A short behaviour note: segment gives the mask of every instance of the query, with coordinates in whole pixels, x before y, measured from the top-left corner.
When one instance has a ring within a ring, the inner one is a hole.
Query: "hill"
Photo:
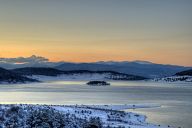
[[[77,79],[90,78],[101,79],[99,78],[104,79],[104,78],[114,80],[143,80],[148,78],[146,78],[141,76],[133,75],[122,73],[117,72],[113,71],[96,71],[82,70],[78,70],[64,71],[52,68],[34,67],[28,67],[24,68],[20,68],[11,70],[13,72],[21,75],[30,76],[40,75],[43,76],[53,76],[53,77],[57,76],[61,76],[61,75],[66,79],[71,79],[76,77]]]
[[[192,69],[188,70],[187,70],[180,72],[179,72],[174,75],[179,76],[192,76]]]
[[[52,68],[42,67],[27,67],[25,68],[19,68],[11,70],[12,71],[18,74],[23,75],[31,76],[32,75],[37,75],[52,76],[57,76],[63,74],[63,71]]]
[[[188,70],[187,70],[180,72],[179,72],[172,76],[160,78],[155,78],[154,81],[159,81],[174,82],[192,82],[192,69]]]
[[[1,68],[0,69],[0,83],[4,82],[9,83],[15,83],[22,82],[20,83],[31,82],[37,82],[37,80],[31,79],[20,75],[5,69]]]

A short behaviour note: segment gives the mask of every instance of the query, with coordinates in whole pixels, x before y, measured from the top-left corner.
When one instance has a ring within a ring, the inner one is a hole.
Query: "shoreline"
[[[68,115],[70,118],[68,119],[73,123],[80,120],[84,120],[87,124],[92,119],[96,119],[100,122],[101,128],[105,128],[109,126],[111,128],[123,127],[126,128],[167,128],[172,126],[167,126],[157,125],[146,122],[146,116],[135,113],[124,111],[122,110],[129,109],[148,108],[157,107],[159,106],[143,105],[49,105],[29,104],[0,104],[0,111],[8,111],[8,112],[12,111],[16,111],[15,108],[19,109],[20,111],[24,110],[26,115],[24,116],[28,116],[32,113],[40,111],[48,110],[55,113],[59,113],[58,112],[64,116]],[[73,118],[77,120],[70,120],[70,119],[74,119]],[[80,124],[76,124],[78,125],[81,126],[81,122]],[[66,127],[69,128],[71,127]]]

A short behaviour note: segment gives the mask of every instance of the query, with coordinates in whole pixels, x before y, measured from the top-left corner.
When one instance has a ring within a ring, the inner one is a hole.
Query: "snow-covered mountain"
[[[116,61],[99,61],[94,63],[97,64],[102,64],[113,65],[122,64],[120,65],[125,64],[133,63],[144,64],[154,64],[152,62],[146,61],[136,60],[134,61],[118,61],[120,62]]]

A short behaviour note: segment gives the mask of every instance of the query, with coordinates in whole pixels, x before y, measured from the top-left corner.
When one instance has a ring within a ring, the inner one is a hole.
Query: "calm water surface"
[[[179,126],[186,128],[192,128],[192,85],[189,83],[165,83],[143,82],[111,82],[112,86],[100,87],[94,87],[85,85],[86,81],[58,81],[56,82],[39,83],[31,84],[27,84],[5,85],[7,84],[0,85],[0,103],[21,103],[44,104],[145,104],[160,105],[163,107],[155,108],[140,109],[132,110],[127,110],[147,115],[148,121],[152,123],[168,125]]]

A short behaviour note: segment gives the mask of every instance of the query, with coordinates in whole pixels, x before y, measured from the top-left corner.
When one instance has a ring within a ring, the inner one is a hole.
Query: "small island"
[[[111,84],[104,81],[90,81],[86,84],[92,86],[106,86]]]

